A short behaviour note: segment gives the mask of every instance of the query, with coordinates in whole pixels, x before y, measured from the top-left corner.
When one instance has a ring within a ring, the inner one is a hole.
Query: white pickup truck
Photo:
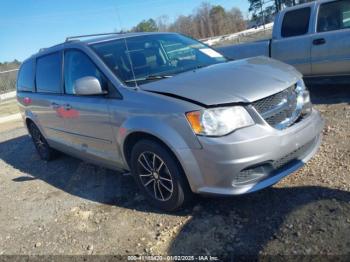
[[[215,48],[227,57],[233,59],[239,59],[262,55],[283,61],[297,68],[305,77],[340,76],[350,76],[350,0],[319,0],[285,9],[276,16],[273,29],[272,39],[244,44],[221,47]]]

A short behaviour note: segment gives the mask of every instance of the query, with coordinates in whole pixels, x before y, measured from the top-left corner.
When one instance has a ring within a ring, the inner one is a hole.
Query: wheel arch
[[[132,150],[136,143],[144,139],[146,139],[151,140],[160,144],[166,147],[167,149],[179,163],[181,167],[180,160],[179,162],[178,158],[174,152],[174,149],[168,144],[158,137],[153,134],[143,131],[136,131],[127,135],[125,139],[124,138],[123,148],[123,152],[126,163],[130,166],[130,159]]]
[[[179,167],[184,175],[186,186],[191,189],[191,185],[187,175],[184,168],[181,163],[178,156],[175,152],[176,152],[172,146],[165,142],[163,140],[156,136],[152,134],[142,131],[136,131],[132,133],[131,133],[125,138],[123,146],[123,152],[124,158],[130,170],[130,163],[131,153],[133,148],[139,141],[144,140],[150,140],[160,144],[161,145],[165,147],[165,148],[170,154],[176,162]]]
[[[27,129],[29,128],[29,124],[32,123],[36,125],[35,123],[31,118],[27,117],[25,120],[26,125]]]
[[[29,136],[30,134],[29,127],[30,123],[33,123],[39,130],[43,136],[47,139],[47,138],[46,134],[41,126],[31,117],[27,115],[25,115],[24,122],[26,126]]]

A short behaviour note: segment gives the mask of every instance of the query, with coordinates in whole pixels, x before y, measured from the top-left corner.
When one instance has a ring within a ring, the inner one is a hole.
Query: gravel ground
[[[57,160],[47,163],[40,160],[21,122],[13,122],[0,125],[0,254],[50,255],[69,254],[79,255],[96,254],[133,255],[137,254],[172,255],[217,255],[220,260],[226,260],[232,255],[293,255],[297,254],[330,255],[350,255],[350,87],[329,87],[312,87],[311,92],[313,101],[326,120],[323,143],[317,155],[297,173],[283,180],[273,187],[259,192],[244,196],[224,198],[208,198],[200,197],[187,209],[174,214],[162,213],[150,207],[143,197],[139,194],[130,176],[118,175],[113,171],[98,167],[64,155],[60,156]]]

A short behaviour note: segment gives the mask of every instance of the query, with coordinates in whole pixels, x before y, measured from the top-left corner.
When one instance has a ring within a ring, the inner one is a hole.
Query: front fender
[[[158,119],[153,117],[137,116],[126,121],[119,129],[118,142],[122,149],[128,136],[136,132],[142,132],[156,137],[168,146],[178,159],[184,170],[190,185],[193,191],[203,182],[200,173],[199,175],[200,170],[193,154],[193,150],[200,150],[202,147],[197,137],[189,126],[189,125],[184,118],[182,122],[180,119],[172,119],[169,121],[162,119]],[[126,167],[128,166],[124,152],[124,150],[122,150],[123,161],[124,161]]]
[[[196,136],[191,129],[185,119],[172,115],[172,116],[160,118],[156,118],[153,116],[137,116],[129,118],[123,123],[119,129],[119,133],[117,137],[118,143],[122,151],[124,147],[125,142],[128,136],[136,132],[142,132],[156,137],[168,146],[173,152],[178,157],[179,152],[184,149],[198,149],[202,148],[200,143]],[[126,164],[124,153],[123,151],[123,159]]]
[[[186,120],[181,121],[180,119],[173,117],[167,121],[167,119],[158,119],[151,116],[135,116],[125,121],[120,128],[119,133],[119,145],[123,146],[127,136],[135,132],[143,132],[154,136],[161,140],[166,144],[173,150],[189,149],[190,148],[200,149],[201,145],[198,140],[196,136],[185,121]]]

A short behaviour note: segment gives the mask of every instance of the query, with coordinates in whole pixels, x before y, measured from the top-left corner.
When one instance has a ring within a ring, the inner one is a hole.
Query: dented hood
[[[212,65],[207,67],[179,74],[171,78],[145,84],[140,86],[143,90],[170,95],[194,101],[208,106],[213,105],[241,102],[252,102],[279,92],[295,83],[303,76],[291,66],[269,58],[263,57],[255,57],[242,60],[234,61]]]

